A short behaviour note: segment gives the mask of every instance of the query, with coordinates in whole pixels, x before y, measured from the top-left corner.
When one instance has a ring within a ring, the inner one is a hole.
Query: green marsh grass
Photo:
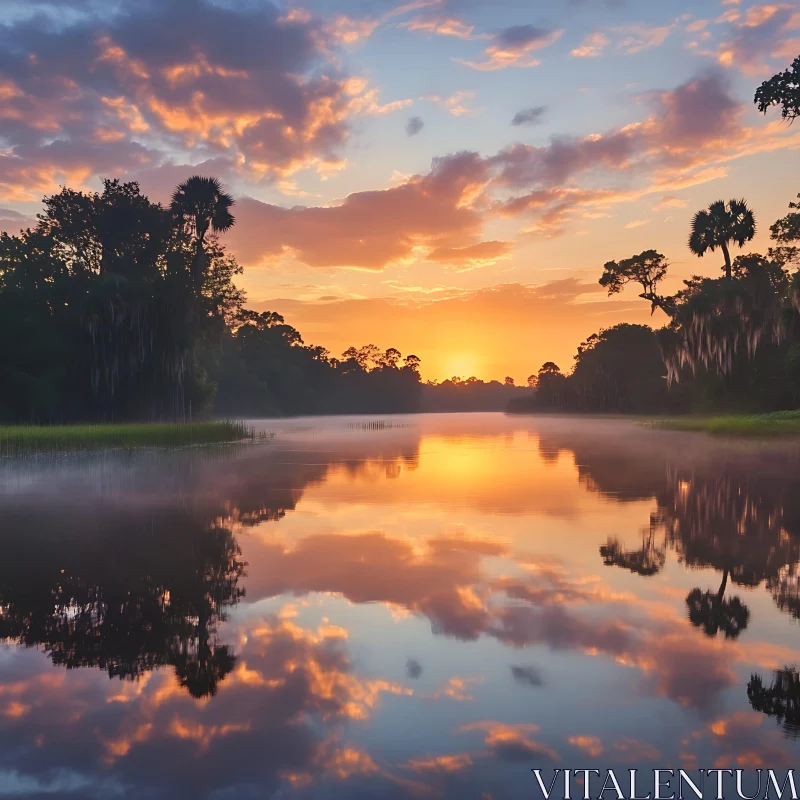
[[[689,417],[661,420],[651,423],[653,427],[672,430],[704,432],[715,435],[743,436],[789,436],[800,435],[800,410],[748,415],[725,415],[705,417]]]
[[[255,432],[244,423],[231,421],[214,421],[210,422],[105,424],[9,426],[0,426],[0,456],[11,456],[47,452],[55,453],[102,449],[131,449],[143,447],[178,447],[191,445],[229,443],[255,438]]]

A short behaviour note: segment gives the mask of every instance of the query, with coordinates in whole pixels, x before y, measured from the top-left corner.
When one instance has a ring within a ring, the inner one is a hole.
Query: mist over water
[[[16,797],[135,798],[391,797],[518,798],[535,796],[531,768],[792,767],[798,754],[797,621],[800,616],[800,450],[790,442],[744,442],[649,429],[628,420],[445,414],[408,416],[314,418],[252,422],[275,437],[254,445],[0,461],[0,794]]]

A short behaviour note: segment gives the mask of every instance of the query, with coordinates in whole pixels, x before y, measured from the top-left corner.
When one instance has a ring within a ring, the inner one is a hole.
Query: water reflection
[[[773,680],[771,686],[765,686],[763,680],[760,675],[752,675],[747,687],[747,695],[754,710],[762,712],[775,719],[782,727],[788,739],[796,740],[800,734],[800,675],[795,668],[785,668],[773,672]]]
[[[617,539],[611,539],[599,549],[605,564],[619,566],[646,577],[657,574],[664,567],[667,548],[674,550],[680,562],[690,569],[712,568],[722,573],[719,590],[692,589],[686,598],[689,621],[711,637],[722,631],[727,638],[736,638],[749,623],[749,610],[738,596],[724,598],[729,579],[736,585],[748,587],[766,586],[781,609],[793,614],[797,597],[796,563],[800,560],[800,532],[793,518],[784,511],[785,504],[794,502],[794,486],[783,486],[768,475],[761,477],[745,464],[739,473],[723,467],[721,474],[703,475],[703,467],[683,471],[667,464],[663,479],[652,486],[658,507],[652,514],[640,548],[624,549]]]
[[[214,696],[218,685],[233,668],[236,659],[228,646],[217,644],[217,625],[226,619],[226,611],[245,593],[239,584],[244,569],[239,546],[229,530],[181,509],[137,511],[100,508],[90,513],[63,515],[59,509],[23,508],[7,511],[0,526],[0,543],[5,557],[0,565],[0,638],[44,650],[54,664],[68,668],[100,667],[111,677],[137,681],[147,671],[164,666],[172,666],[179,682],[194,697]]]
[[[407,418],[390,425],[345,420],[282,422],[273,441],[257,447],[0,464],[0,639],[0,794],[76,797],[482,797],[529,797],[531,766],[645,766],[784,765],[796,754],[783,734],[796,731],[798,678],[794,668],[798,563],[796,456],[790,447],[752,448],[639,429],[629,423],[547,419],[511,420],[496,414]],[[654,714],[671,724],[652,726]]]

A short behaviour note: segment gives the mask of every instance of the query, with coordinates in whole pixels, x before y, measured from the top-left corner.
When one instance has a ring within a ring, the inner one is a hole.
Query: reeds
[[[143,447],[179,447],[193,445],[235,442],[255,438],[255,431],[243,423],[232,421],[213,421],[211,422],[161,423],[96,424],[38,426],[0,426],[0,456],[11,456],[45,452],[57,453],[104,449],[133,449]]]
[[[345,428],[352,430],[372,430],[381,431],[385,430],[410,427],[409,423],[381,419],[379,420],[348,422]]]

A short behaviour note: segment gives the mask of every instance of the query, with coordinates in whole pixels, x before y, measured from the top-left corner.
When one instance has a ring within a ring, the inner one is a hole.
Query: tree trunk
[[[732,278],[732,265],[729,250],[726,243],[724,241],[721,245],[721,247],[725,260],[726,277],[729,282]]]
[[[192,262],[191,272],[194,283],[195,291],[199,297],[202,288],[203,276],[205,265],[205,260],[204,241],[202,237],[198,239],[196,252]]]
[[[723,578],[716,599],[716,605],[722,602],[727,585],[729,573],[728,569],[725,569],[723,573]]]

